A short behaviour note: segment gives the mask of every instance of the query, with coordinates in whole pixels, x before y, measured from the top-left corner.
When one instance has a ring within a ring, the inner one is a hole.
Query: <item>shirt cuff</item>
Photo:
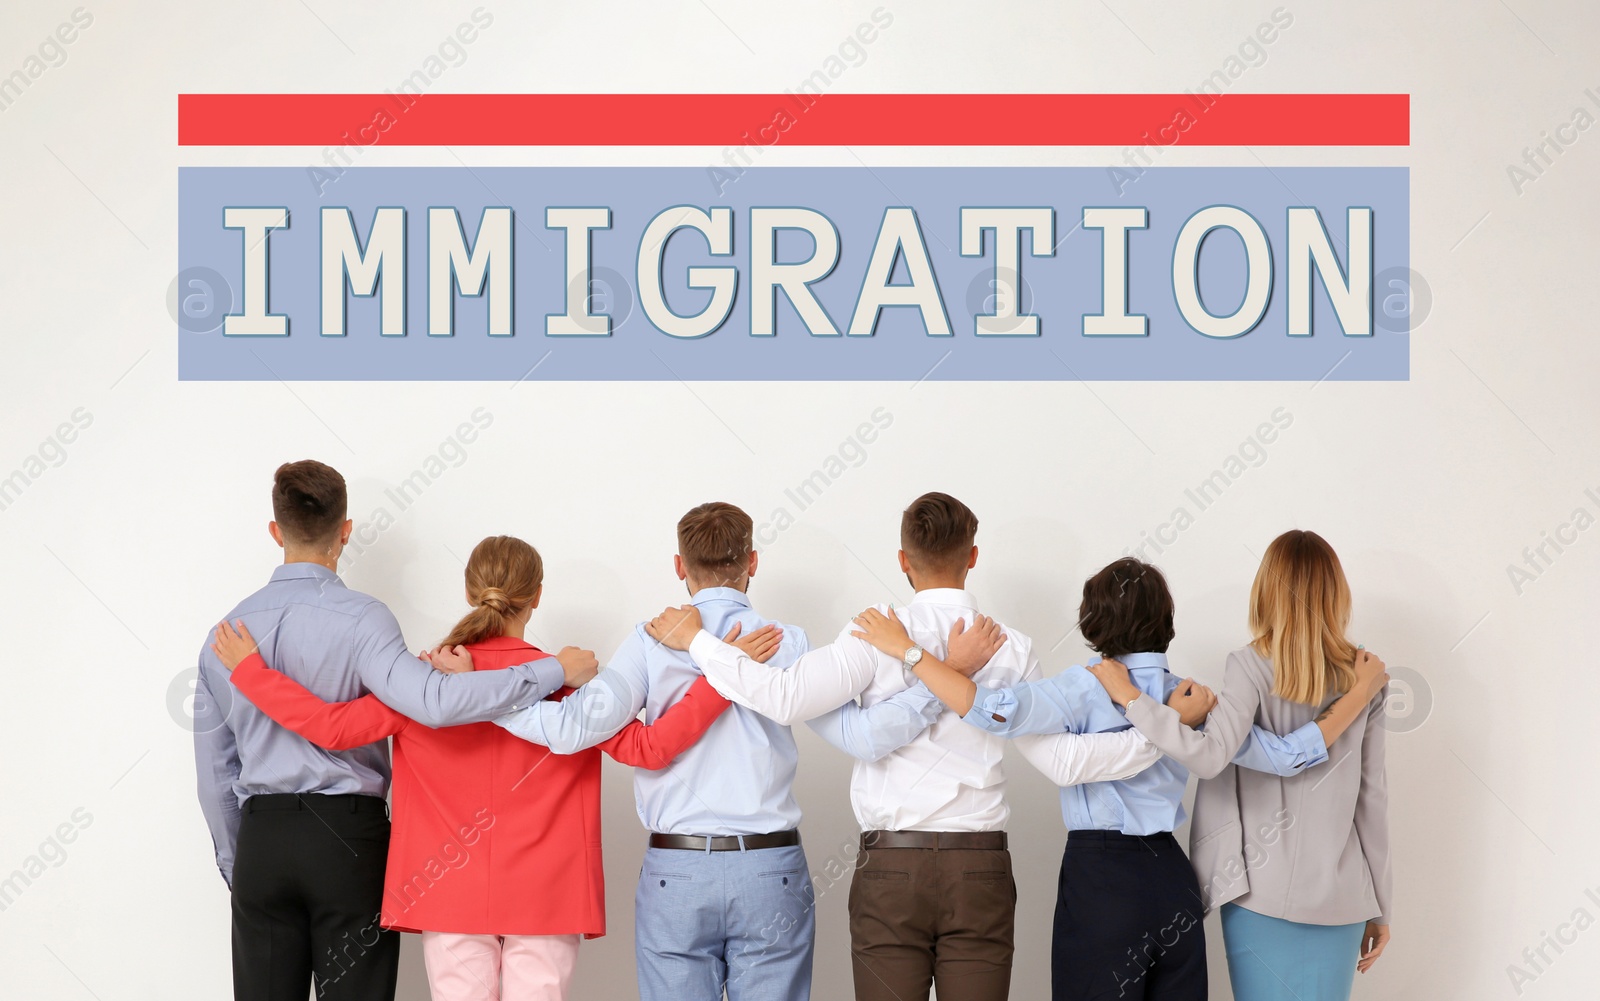
[[[536,703],[545,699],[565,686],[565,671],[556,657],[550,656],[523,665],[526,669],[526,675],[537,686],[538,692],[531,697],[531,702]],[[515,705],[513,711],[524,707]]]
[[[1285,742],[1298,753],[1297,767],[1303,769],[1318,765],[1328,760],[1329,754],[1321,729],[1315,722],[1311,722],[1284,736]]]
[[[1013,690],[1009,688],[986,690],[980,686],[977,690],[977,697],[968,712],[962,717],[964,721],[987,732],[1001,734],[1008,732],[1012,727],[1017,708],[1017,699]]]
[[[1155,718],[1154,714],[1163,709],[1170,708],[1147,693],[1142,693],[1126,706],[1119,706],[1130,723],[1141,729],[1146,725],[1154,722]]]

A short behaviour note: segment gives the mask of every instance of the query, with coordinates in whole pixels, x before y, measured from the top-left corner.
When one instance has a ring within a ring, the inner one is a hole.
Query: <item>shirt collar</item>
[[[698,591],[692,596],[691,601],[697,607],[713,601],[729,601],[744,607],[750,607],[750,602],[747,594],[735,588],[727,587],[707,587]]]
[[[927,588],[916,592],[912,600],[912,604],[933,604],[954,605],[976,610],[977,604],[968,590],[957,588]]]
[[[1156,668],[1164,670],[1168,668],[1167,654],[1158,652],[1135,652],[1116,658],[1130,670],[1145,668]]]
[[[273,571],[270,580],[277,581],[304,579],[312,579],[325,581],[344,586],[337,574],[318,564],[306,562],[283,563]]]

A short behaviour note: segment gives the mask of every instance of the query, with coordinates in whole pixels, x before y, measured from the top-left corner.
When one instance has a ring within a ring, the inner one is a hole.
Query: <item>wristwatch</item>
[[[924,650],[918,645],[914,644],[907,649],[902,658],[902,662],[906,668],[914,668],[920,661],[924,654]]]
[[[1125,712],[1136,701],[1143,695],[1143,692],[1138,692],[1131,698],[1127,702],[1122,705]]]

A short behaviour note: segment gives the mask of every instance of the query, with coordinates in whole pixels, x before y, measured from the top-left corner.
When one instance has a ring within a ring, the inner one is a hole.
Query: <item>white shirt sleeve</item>
[[[1110,733],[1081,734],[1065,733],[1017,737],[1012,741],[1028,761],[1058,786],[1131,778],[1161,758],[1161,752],[1138,730],[1129,729]]]
[[[832,711],[859,695],[869,684],[875,672],[875,652],[862,640],[839,641],[813,650],[798,658],[789,669],[778,669],[751,659],[740,650],[703,630],[691,642],[689,654],[714,688],[724,697],[784,725],[793,725]]]

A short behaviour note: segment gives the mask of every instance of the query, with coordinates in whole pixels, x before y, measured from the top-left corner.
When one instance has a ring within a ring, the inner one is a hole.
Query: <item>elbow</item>
[[[416,722],[434,730],[448,725],[452,722],[447,719],[435,708],[431,706],[422,706],[417,714],[413,715],[406,713]]]
[[[1198,779],[1205,780],[1217,777],[1230,762],[1224,761],[1218,763],[1210,761],[1202,761],[1186,765],[1190,772]]]
[[[547,740],[540,741],[536,740],[535,743],[544,743],[552,753],[564,755],[574,754],[593,745],[596,741],[585,742],[576,736],[559,733],[553,734],[546,733]]]

